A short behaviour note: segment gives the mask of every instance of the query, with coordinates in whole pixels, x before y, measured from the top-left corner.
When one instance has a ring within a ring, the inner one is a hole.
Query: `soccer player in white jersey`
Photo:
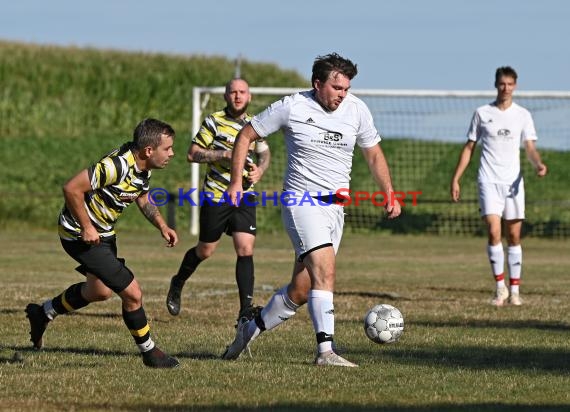
[[[467,141],[461,152],[450,186],[451,197],[454,202],[458,202],[460,198],[460,180],[471,159],[477,142],[481,142],[482,147],[478,175],[478,185],[480,213],[488,229],[488,238],[487,253],[496,285],[495,297],[491,300],[494,306],[503,306],[506,302],[517,306],[522,304],[519,291],[522,262],[521,233],[522,223],[525,217],[525,198],[524,183],[520,165],[520,146],[524,144],[527,156],[540,178],[547,174],[547,167],[542,161],[535,145],[537,138],[533,120],[528,110],[513,102],[513,94],[517,84],[517,73],[513,68],[506,66],[497,68],[495,76],[496,101],[477,108],[474,114],[467,135]],[[507,263],[510,289],[506,287],[504,271],[505,259],[501,230],[503,219],[505,223],[507,244]]]
[[[265,307],[254,319],[239,324],[235,339],[221,357],[235,360],[261,332],[274,328],[293,316],[301,305],[307,303],[316,336],[318,350],[315,365],[353,367],[358,366],[334,352],[333,337],[335,328],[333,297],[336,273],[335,261],[343,230],[344,212],[341,198],[335,194],[341,189],[348,189],[355,145],[360,146],[372,174],[382,190],[390,196],[393,190],[389,167],[379,143],[381,139],[374,125],[372,115],[364,102],[348,92],[352,78],[357,74],[357,66],[349,60],[334,53],[317,57],[312,68],[312,89],[286,97],[270,105],[241,130],[236,140],[232,157],[231,180],[228,193],[235,204],[242,189],[241,173],[250,143],[261,137],[266,137],[279,130],[283,131],[287,149],[287,167],[284,178],[284,190],[287,194],[282,210],[283,222],[295,250],[295,261],[291,282],[273,295]],[[401,212],[400,203],[387,202],[385,209],[389,218],[396,218]]]

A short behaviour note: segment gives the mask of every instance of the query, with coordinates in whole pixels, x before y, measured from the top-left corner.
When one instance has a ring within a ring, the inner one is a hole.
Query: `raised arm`
[[[451,180],[450,187],[450,193],[451,197],[454,202],[458,202],[460,198],[460,180],[464,172],[469,164],[474,152],[476,141],[468,140],[464,146],[461,152],[453,175]]]

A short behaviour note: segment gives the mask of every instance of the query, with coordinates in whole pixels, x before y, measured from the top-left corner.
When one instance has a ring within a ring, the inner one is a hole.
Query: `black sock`
[[[139,345],[144,343],[150,339],[150,328],[148,324],[147,318],[143,307],[141,306],[140,308],[134,311],[128,312],[123,308],[122,312],[122,316],[125,324],[129,330],[137,345]]]
[[[184,257],[177,274],[176,273],[176,278],[181,281],[184,282],[191,276],[201,262],[196,253],[196,246],[187,251]]]
[[[261,311],[260,311],[255,315],[254,319],[254,323],[255,322],[257,326],[262,332],[266,330],[266,327],[264,322],[262,318],[261,317]]]
[[[238,288],[240,303],[240,313],[251,306],[252,306],[254,287],[254,269],[253,256],[238,256],[236,262],[236,280]]]
[[[317,344],[329,341],[333,342],[333,335],[326,334],[325,332],[320,332],[316,334],[316,338]]]
[[[81,294],[81,287],[86,282],[82,282],[70,286],[62,293],[56,297],[52,299],[52,304],[53,308],[57,314],[66,314],[80,309],[88,305],[90,303],[84,299]]]

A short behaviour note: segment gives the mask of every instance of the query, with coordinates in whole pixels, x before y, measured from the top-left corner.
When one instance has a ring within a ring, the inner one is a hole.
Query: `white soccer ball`
[[[396,342],[402,335],[404,327],[404,320],[401,312],[393,306],[386,304],[379,304],[370,309],[365,316],[364,321],[364,329],[367,337],[373,341],[373,342],[383,344]]]

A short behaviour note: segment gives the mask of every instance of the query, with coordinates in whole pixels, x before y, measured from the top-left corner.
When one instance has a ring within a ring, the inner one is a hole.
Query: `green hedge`
[[[177,131],[176,156],[167,169],[154,172],[152,185],[177,193],[178,188],[189,188],[190,168],[185,158],[191,130],[191,99],[193,86],[221,86],[234,74],[234,61],[222,57],[182,56],[40,46],[0,42],[0,82],[2,86],[0,97],[0,126],[2,178],[0,182],[0,227],[15,226],[53,227],[62,202],[61,187],[67,179],[113,148],[130,139],[134,127],[144,117],[156,117],[171,123]],[[456,206],[449,203],[448,186],[461,146],[457,144],[386,138],[382,144],[388,158],[397,190],[422,192],[419,206],[406,208],[402,217],[394,221],[383,220],[381,210],[371,207],[347,208],[347,223],[353,229],[379,229],[402,233],[460,233],[483,234],[477,212],[475,185],[476,159],[472,163],[463,179],[464,202]],[[543,151],[543,158],[551,170],[545,179],[536,179],[524,159],[528,202],[525,232],[541,236],[570,236],[570,210],[567,199],[567,172],[570,152]],[[281,70],[274,65],[243,61],[240,71],[252,86],[307,87],[309,82],[296,72]],[[376,190],[363,159],[357,149],[351,184],[354,190]],[[259,228],[266,230],[281,230],[278,207],[266,207],[259,211]],[[279,190],[283,164],[275,161],[260,186],[260,190]],[[119,224],[124,227],[148,226],[135,208],[130,208]],[[173,208],[180,229],[188,227],[189,206]],[[276,160],[284,151],[282,139],[276,136],[269,141]],[[253,111],[262,103],[254,97]]]
[[[61,136],[80,138],[89,138],[96,134],[128,134],[143,117],[156,117],[168,122],[179,132],[190,131],[192,88],[196,86],[221,86],[234,75],[234,61],[223,57],[185,56],[40,46],[0,42],[0,82],[2,89],[0,96],[0,136],[46,137]],[[277,65],[254,63],[243,60],[240,73],[254,86],[303,87],[308,85],[308,81],[295,72],[278,69]]]

